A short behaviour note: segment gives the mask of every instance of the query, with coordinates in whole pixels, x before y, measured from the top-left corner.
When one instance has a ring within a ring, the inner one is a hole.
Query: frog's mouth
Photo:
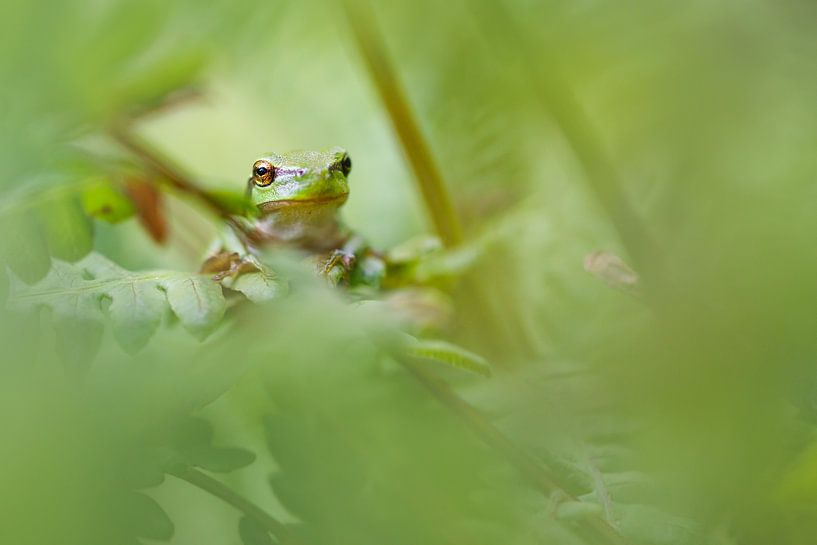
[[[316,207],[341,206],[347,199],[349,194],[341,194],[322,197],[318,197],[307,199],[287,199],[262,203],[258,205],[259,210],[265,213],[273,212],[288,208],[297,207]]]

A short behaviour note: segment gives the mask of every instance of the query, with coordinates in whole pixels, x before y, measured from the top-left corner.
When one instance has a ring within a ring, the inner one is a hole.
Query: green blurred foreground
[[[812,544],[817,530],[817,100],[817,4],[805,1],[592,2],[492,0],[443,3],[425,0],[341,6],[340,2],[223,2],[6,2],[0,22],[0,246],[3,311],[0,315],[0,543],[12,545],[261,544]],[[403,327],[393,309],[406,293],[358,304],[324,286],[290,256],[272,256],[289,292],[259,305],[211,289],[203,307],[182,290],[146,315],[110,296],[86,298],[90,258],[110,283],[162,269],[167,278],[190,278],[220,221],[201,201],[144,172],[110,132],[123,126],[160,151],[222,202],[237,205],[253,158],[265,151],[344,145],[356,161],[344,219],[381,249],[433,231],[427,205],[416,179],[418,148],[430,150],[463,226],[465,246],[440,258],[464,263],[426,293],[447,316],[433,333],[487,357],[495,369],[490,378],[429,363],[400,364],[383,348]],[[14,303],[53,266],[63,306],[37,312]],[[372,42],[402,88],[388,85],[359,48],[361,35]],[[403,90],[412,111],[407,122],[388,103]],[[397,137],[413,119],[420,127],[421,142]]]

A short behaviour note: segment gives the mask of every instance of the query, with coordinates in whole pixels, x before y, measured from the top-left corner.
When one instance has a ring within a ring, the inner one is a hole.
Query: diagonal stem
[[[219,202],[206,192],[190,181],[188,177],[173,165],[169,160],[129,131],[121,127],[113,127],[110,132],[114,139],[143,163],[150,171],[168,180],[173,187],[179,191],[193,196],[215,214],[222,217],[229,217],[228,213]]]
[[[363,0],[340,0],[360,52],[384,105],[417,181],[429,214],[439,236],[447,247],[455,246],[462,242],[462,229],[443,178],[412,111],[402,87],[385,53],[385,45],[380,35],[369,4]]]
[[[179,192],[193,196],[214,214],[227,222],[243,241],[248,242],[252,239],[252,233],[225,208],[222,203],[190,180],[189,176],[175,166],[172,162],[128,130],[120,126],[115,126],[109,131],[113,138],[121,145],[136,157],[144,166],[155,174],[164,178]]]
[[[528,481],[546,496],[558,491],[566,500],[579,501],[569,492],[572,487],[557,475],[540,464],[499,430],[478,411],[455,393],[449,386],[433,373],[420,364],[404,356],[393,354],[397,361],[423,385],[437,400],[460,418],[482,441],[500,454],[525,477]],[[629,543],[607,521],[599,517],[592,517],[585,520],[584,524],[592,535],[614,545],[625,545]]]
[[[173,473],[173,475],[209,493],[235,508],[254,520],[277,538],[279,542],[285,545],[304,545],[302,541],[296,538],[286,526],[256,504],[221,482],[196,469],[186,468]]]
[[[588,115],[568,83],[558,76],[557,63],[552,61],[555,53],[533,45],[529,37],[519,26],[503,2],[487,2],[469,9],[483,31],[482,35],[489,39],[494,50],[504,57],[505,61],[512,64],[521,59],[531,89],[543,108],[552,118],[567,141],[585,174],[585,179],[591,191],[617,232],[621,241],[640,272],[646,273],[645,283],[653,277],[661,277],[662,265],[658,244],[633,208],[624,191],[621,178],[607,152]],[[505,29],[501,37],[491,30],[498,27]]]

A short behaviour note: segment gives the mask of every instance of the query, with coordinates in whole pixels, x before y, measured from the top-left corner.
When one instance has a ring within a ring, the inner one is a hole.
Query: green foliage
[[[408,355],[437,362],[454,367],[464,369],[489,377],[491,373],[491,366],[484,358],[451,343],[441,340],[419,339],[409,337],[406,342],[404,349]]]
[[[109,181],[104,179],[96,179],[89,183],[81,195],[83,209],[88,216],[111,223],[119,223],[133,216],[136,211],[132,201],[111,185]]]
[[[9,2],[0,21],[0,150],[0,484],[0,544],[135,545],[150,540],[184,545],[355,544],[647,545],[813,543],[817,494],[816,418],[817,224],[815,217],[815,6],[811,3],[618,1],[574,2],[274,2],[59,2]],[[438,298],[394,291],[379,305],[357,304],[373,293],[328,291],[299,257],[271,251],[270,268],[217,281],[195,273],[223,215],[248,213],[242,194],[252,158],[268,150],[333,146],[347,147],[356,161],[343,220],[389,258],[397,278],[434,286]],[[441,252],[427,215],[450,197],[466,239]],[[151,144],[190,188],[116,139],[123,130]],[[408,321],[400,308],[435,317],[420,328],[434,340],[401,340]],[[360,54],[355,36],[384,40],[369,65]],[[433,194],[421,197],[414,175],[428,188],[431,166],[442,176]],[[484,375],[404,362],[407,355]],[[144,184],[139,201],[128,181]]]
[[[133,273],[122,269],[99,254],[92,254],[75,264],[56,261],[47,276],[37,284],[25,286],[18,282],[12,289],[9,305],[12,309],[22,310],[45,307],[51,311],[59,349],[71,361],[88,360],[96,351],[104,324],[108,322],[116,340],[125,351],[133,353],[141,349],[155,333],[167,313],[172,312],[186,330],[202,340],[217,327],[225,311],[226,302],[220,285],[207,276],[167,271]],[[278,285],[267,276],[262,280],[252,280],[263,273],[255,273],[234,288],[257,300],[273,297],[277,293]]]
[[[184,421],[170,433],[170,439],[174,449],[180,457],[173,463],[196,467],[218,473],[228,473],[249,465],[255,461],[255,455],[246,449],[230,447],[219,447],[213,445],[213,432],[211,424],[203,419],[189,418]]]
[[[243,545],[273,545],[274,541],[270,536],[267,530],[265,529],[251,518],[244,516],[239,521],[239,532]]]
[[[121,523],[133,533],[139,537],[162,541],[170,541],[174,533],[174,525],[168,516],[155,500],[143,494],[133,493],[126,496],[123,500],[123,511],[129,517]]]
[[[0,241],[0,261],[13,270],[23,280],[31,282],[41,279],[50,268],[50,256],[67,261],[75,261],[83,257],[91,251],[93,242],[93,226],[89,217],[85,214],[77,196],[70,191],[62,191],[66,180],[51,178],[41,180],[32,187],[6,200],[0,211],[0,226],[5,234]]]

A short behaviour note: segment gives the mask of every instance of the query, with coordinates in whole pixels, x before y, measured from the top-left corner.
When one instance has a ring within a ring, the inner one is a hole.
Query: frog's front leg
[[[385,265],[383,261],[365,242],[361,237],[353,236],[342,247],[331,252],[319,265],[319,272],[332,285],[344,285],[349,286],[366,285],[378,288],[385,271]]]
[[[361,237],[353,236],[342,247],[334,250],[326,257],[319,262],[318,269],[319,273],[332,285],[349,284],[352,272],[357,264],[358,258],[360,253],[365,250],[365,245]]]

